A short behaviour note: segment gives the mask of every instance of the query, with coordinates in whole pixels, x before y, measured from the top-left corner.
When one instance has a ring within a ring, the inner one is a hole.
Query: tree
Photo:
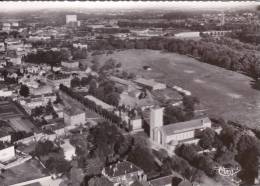
[[[39,107],[34,107],[36,108],[32,109],[31,114],[31,116],[35,117],[39,117],[42,116],[45,110],[46,109],[42,106],[37,106]]]
[[[189,112],[193,113],[195,108],[195,105],[199,103],[199,101],[196,97],[190,96],[184,96],[183,98],[183,102],[184,110],[189,113]]]
[[[107,178],[103,177],[96,176],[92,178],[88,181],[88,186],[113,186],[113,183],[108,180]]]
[[[73,186],[80,186],[80,185],[84,179],[84,171],[83,173],[82,169],[76,167],[72,167],[70,170],[70,180]]]
[[[81,80],[80,84],[81,82],[81,86],[85,86],[89,84],[90,81],[88,77],[82,77]]]
[[[67,61],[68,60],[72,57],[71,52],[68,48],[63,48],[60,50],[61,54],[61,58],[63,61]]]
[[[19,94],[24,97],[28,97],[30,93],[29,88],[25,85],[21,85],[20,89]]]
[[[45,162],[46,169],[47,167],[51,172],[58,173],[58,174],[61,173],[67,173],[70,169],[71,167],[69,162],[63,158],[59,158],[51,157]]]
[[[108,94],[106,99],[108,104],[115,105],[113,106],[118,106],[119,104],[120,99],[120,95],[118,93],[114,92],[113,92],[109,94]]]
[[[79,87],[81,85],[81,81],[80,80],[78,77],[74,77],[71,81],[71,86],[72,88]]]
[[[51,141],[48,140],[44,141],[39,141],[36,146],[34,150],[33,155],[40,157],[40,156],[44,156],[52,152],[56,152],[56,153],[60,151],[60,147],[55,146],[53,142]]]
[[[90,94],[95,95],[97,88],[97,81],[94,79],[92,79],[89,84],[89,90],[88,90]]]
[[[207,149],[212,148],[214,144],[215,140],[216,134],[214,130],[210,128],[207,128],[203,131],[202,131],[199,143],[202,148]]]

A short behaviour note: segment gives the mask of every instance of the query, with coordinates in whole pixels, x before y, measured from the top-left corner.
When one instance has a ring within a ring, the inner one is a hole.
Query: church
[[[207,128],[207,127],[211,128],[211,123],[210,118],[206,117],[195,119],[188,121],[170,124],[168,125],[163,125],[163,118],[164,108],[159,107],[161,108],[152,108],[150,114],[150,138],[155,145],[158,145],[166,149],[171,152],[175,149],[176,145],[184,143],[189,144],[194,143],[198,143],[199,139],[197,138],[196,137],[198,133],[199,132]]]

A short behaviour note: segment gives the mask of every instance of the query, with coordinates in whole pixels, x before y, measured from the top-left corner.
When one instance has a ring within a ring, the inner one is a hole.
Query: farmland
[[[121,63],[124,70],[128,72],[132,72],[139,76],[142,76],[148,78],[153,78],[159,81],[164,82],[171,86],[175,85],[180,86],[190,91],[199,98],[202,104],[208,109],[207,112],[210,116],[220,116],[225,119],[235,121],[253,128],[260,127],[260,92],[251,87],[252,79],[244,75],[221,68],[197,61],[197,60],[186,56],[177,54],[151,50],[125,50],[123,51],[117,51],[109,55],[102,55],[94,56],[102,63],[103,63],[110,58],[112,58]],[[148,71],[142,70],[144,65],[151,66],[152,70]]]

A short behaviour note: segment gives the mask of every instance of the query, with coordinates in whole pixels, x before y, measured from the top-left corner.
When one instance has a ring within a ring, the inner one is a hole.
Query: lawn
[[[260,92],[251,87],[251,83],[252,79],[244,75],[211,65],[200,62],[192,58],[174,53],[172,53],[150,50],[127,50],[123,51],[117,51],[112,54],[95,56],[102,63],[103,63],[110,58],[114,58],[117,62],[121,62],[124,70],[128,72],[133,72],[146,78],[153,78],[159,81],[164,82],[171,86],[175,85],[180,86],[190,91],[199,98],[201,102],[208,110],[207,112],[212,116],[221,116],[226,119],[235,121],[250,127],[260,127]],[[153,69],[150,71],[146,71],[141,68],[145,65],[149,65]]]

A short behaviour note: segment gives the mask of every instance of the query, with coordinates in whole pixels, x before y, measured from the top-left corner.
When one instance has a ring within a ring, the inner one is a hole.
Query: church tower
[[[157,130],[163,126],[163,116],[164,108],[162,107],[158,107],[156,108],[152,108],[150,114],[150,139],[155,142],[160,143],[162,143],[159,141],[161,141],[160,139],[161,137],[158,132],[160,132]]]

